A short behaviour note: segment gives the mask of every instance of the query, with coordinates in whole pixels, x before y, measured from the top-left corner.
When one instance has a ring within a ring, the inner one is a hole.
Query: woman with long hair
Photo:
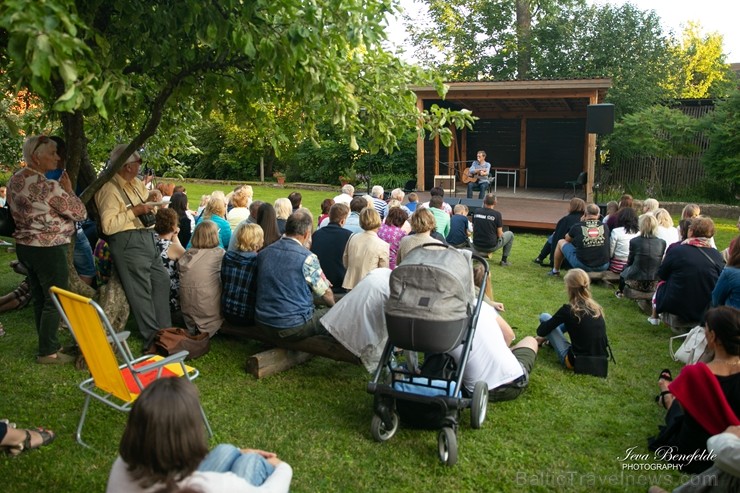
[[[285,228],[287,219],[293,211],[292,205],[289,199],[283,197],[275,200],[274,205],[274,209],[276,214],[279,231],[281,235],[285,233]]]
[[[182,192],[174,192],[172,196],[168,207],[177,213],[179,229],[178,235],[181,245],[188,245],[191,239],[193,230],[195,226],[195,219],[189,209],[187,196]]]
[[[565,304],[553,315],[546,313],[540,314],[540,324],[537,330],[537,339],[539,344],[543,344],[547,340],[556,352],[561,363],[568,369],[574,369],[575,361],[579,356],[608,356],[606,327],[602,307],[591,297],[590,282],[588,275],[584,270],[575,268],[568,271],[564,278],[564,282],[568,294],[569,302]],[[566,332],[570,335],[570,342],[563,336]]]
[[[623,209],[617,213],[617,227],[610,232],[610,261],[609,270],[616,273],[621,273],[627,264],[629,257],[630,242],[633,238],[637,237],[639,233],[638,218],[634,209],[632,207]]]
[[[275,208],[269,203],[264,203],[259,206],[257,214],[256,222],[262,229],[264,237],[264,243],[263,248],[268,246],[280,239],[282,234],[279,229]]]
[[[106,492],[146,493],[151,492],[166,493],[184,490],[206,492],[225,492],[288,491],[292,475],[292,468],[273,453],[258,450],[237,448],[231,445],[221,444],[209,452],[206,432],[197,390],[194,384],[185,378],[172,378],[157,379],[145,389],[133,405],[119,447],[119,456],[114,462],[109,476]]]
[[[180,300],[179,295],[180,279],[178,265],[178,261],[184,255],[185,250],[179,240],[178,216],[176,210],[169,208],[163,208],[158,210],[156,214],[155,231],[155,237],[156,245],[165,269],[168,273],[170,280],[170,312],[174,315],[179,315],[180,309]]]

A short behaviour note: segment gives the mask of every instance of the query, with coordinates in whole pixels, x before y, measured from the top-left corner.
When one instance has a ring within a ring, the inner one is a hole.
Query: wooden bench
[[[361,365],[360,359],[349,351],[331,336],[314,336],[297,341],[281,341],[277,342],[257,326],[234,326],[225,321],[219,333],[245,339],[256,340],[274,347],[248,357],[246,365],[247,372],[256,377],[260,378],[278,373],[303,363],[315,356],[320,356],[343,362]]]
[[[608,287],[612,287],[619,282],[620,275],[609,270],[599,272],[587,272],[592,285],[596,281],[600,281]]]
[[[667,313],[660,313],[659,316],[662,322],[669,326],[672,332],[676,335],[681,335],[686,333],[696,326],[701,324],[696,321],[688,321],[681,318],[673,314]]]

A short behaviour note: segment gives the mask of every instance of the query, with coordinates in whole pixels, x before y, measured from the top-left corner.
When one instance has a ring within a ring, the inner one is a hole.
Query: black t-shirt
[[[473,241],[474,245],[483,248],[492,248],[496,246],[498,242],[498,228],[503,227],[502,215],[499,211],[483,207],[476,210],[473,216],[473,233],[474,231]]]
[[[541,323],[536,331],[538,336],[544,337],[561,324],[565,324],[565,330],[569,335],[571,346],[569,353],[571,362],[580,355],[595,356],[608,356],[606,328],[603,316],[597,318],[587,315],[582,315],[580,322],[568,304],[564,304],[549,320]]]
[[[447,242],[452,245],[457,245],[465,243],[467,242],[468,221],[467,217],[459,214],[456,214],[451,217],[450,224],[450,231],[446,238]]]
[[[609,262],[610,257],[609,246],[609,228],[598,219],[588,219],[590,220],[580,222],[571,227],[568,233],[572,240],[572,244],[576,249],[576,256],[580,262],[590,267],[595,268]]]

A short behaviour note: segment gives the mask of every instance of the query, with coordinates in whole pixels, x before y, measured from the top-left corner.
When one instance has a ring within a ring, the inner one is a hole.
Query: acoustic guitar
[[[463,172],[461,176],[461,180],[464,184],[475,183],[479,180],[480,176],[480,175],[477,174],[473,176],[470,176],[470,166],[463,171]]]

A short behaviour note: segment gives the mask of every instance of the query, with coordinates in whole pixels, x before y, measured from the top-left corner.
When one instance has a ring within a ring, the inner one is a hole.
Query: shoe
[[[620,299],[624,297],[624,295],[622,291],[615,291],[615,296]]]
[[[40,356],[37,357],[37,363],[42,364],[52,364],[56,365],[63,364],[74,363],[75,357],[59,352],[54,355]]]
[[[0,240],[0,247],[13,246],[13,244],[5,241],[4,240]]]
[[[549,276],[554,276],[558,277],[560,276],[560,272],[559,271],[551,270],[546,274]]]
[[[531,261],[536,264],[542,265],[543,259],[542,259],[538,257],[534,259]]]
[[[648,317],[647,321],[651,324],[655,326],[656,326],[660,325],[660,321],[661,322],[659,318]]]
[[[500,266],[505,267],[511,266],[512,264],[510,262],[503,260],[500,262]]]

